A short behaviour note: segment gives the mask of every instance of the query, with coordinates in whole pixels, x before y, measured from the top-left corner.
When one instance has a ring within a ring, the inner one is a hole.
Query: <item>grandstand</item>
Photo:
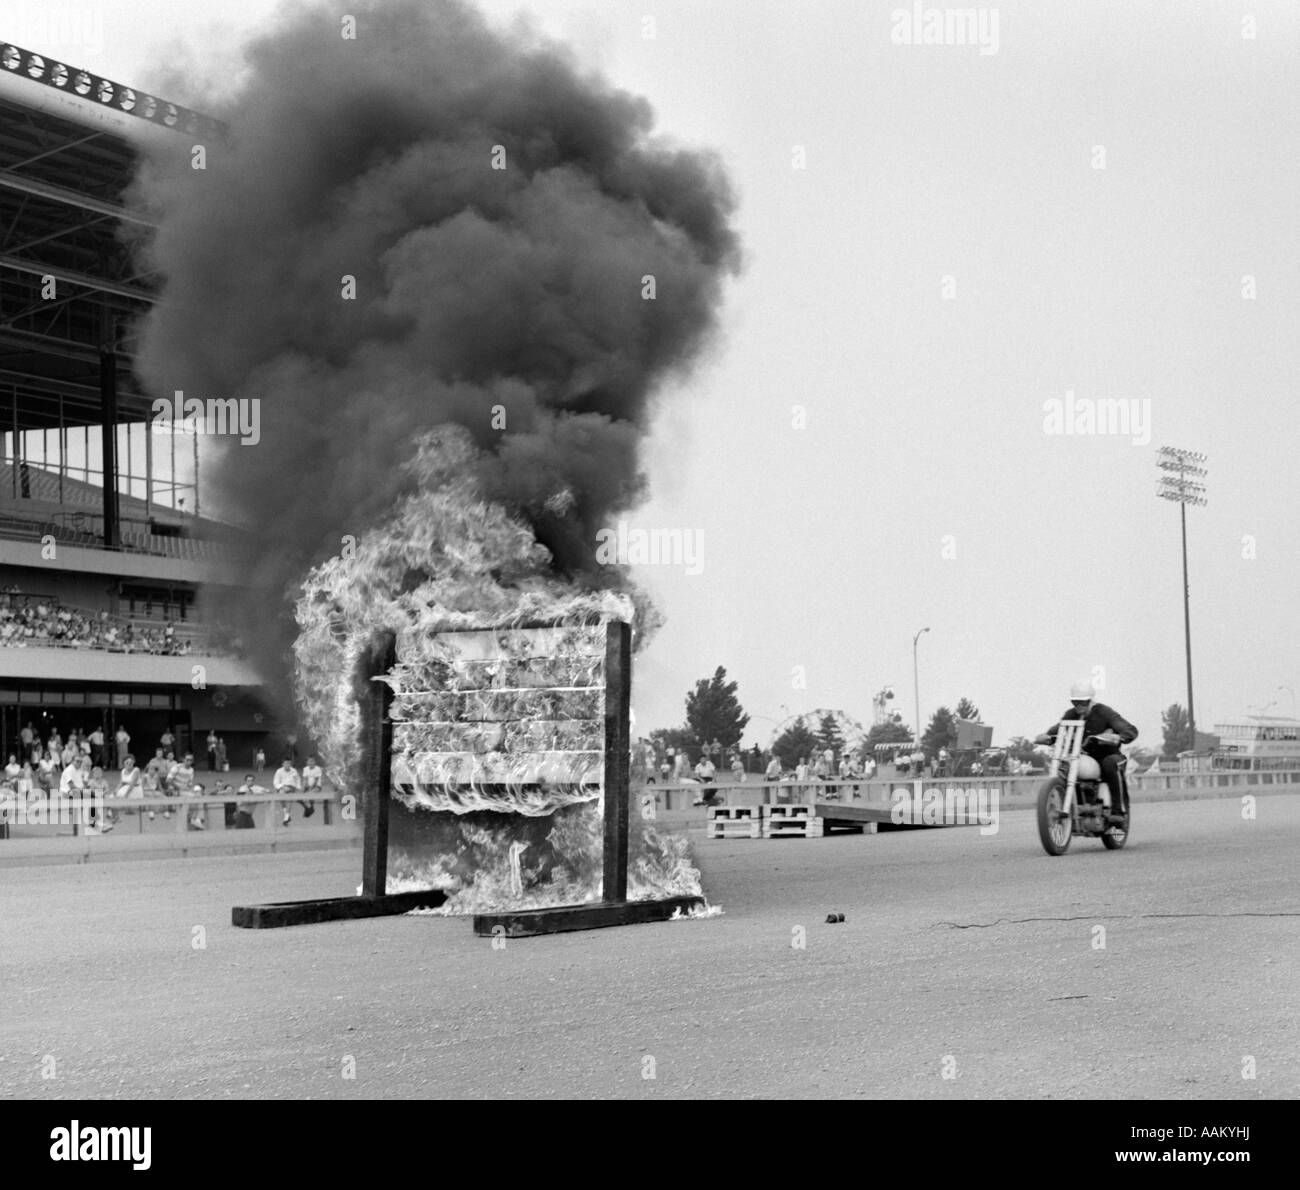
[[[179,749],[201,754],[209,729],[223,736],[233,766],[247,765],[259,746],[272,755],[277,739],[254,667],[237,656],[237,639],[195,621],[200,590],[243,583],[239,530],[201,515],[198,438],[152,424],[152,403],[132,374],[133,323],[152,301],[152,278],[138,274],[123,232],[145,221],[122,204],[140,149],[152,139],[201,136],[214,126],[198,113],[24,48],[0,42],[0,548],[0,758],[16,749],[22,727],[30,721],[39,733],[126,729],[142,762],[169,728]]]

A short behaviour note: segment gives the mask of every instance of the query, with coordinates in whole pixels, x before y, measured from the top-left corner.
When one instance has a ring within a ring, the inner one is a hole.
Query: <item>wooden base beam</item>
[[[232,909],[232,925],[242,928],[263,929],[404,914],[418,908],[438,908],[447,901],[447,893],[441,890],[425,890],[370,897],[358,896],[287,902],[248,906],[237,906]]]
[[[704,907],[704,899],[699,896],[680,896],[656,900],[603,902],[581,905],[476,915],[473,919],[474,934],[481,937],[521,937],[669,920],[679,909],[683,915]]]

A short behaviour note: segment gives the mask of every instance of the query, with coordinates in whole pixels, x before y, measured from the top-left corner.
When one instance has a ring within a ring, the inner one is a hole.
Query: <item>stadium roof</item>
[[[220,127],[198,113],[12,44],[0,42],[0,319],[0,431],[64,425],[100,422],[100,351],[110,345],[122,355],[118,381],[119,420],[147,419],[151,405],[129,372],[131,326],[152,300],[152,279],[135,271],[128,246],[129,231],[148,224],[122,202],[141,145],[183,134],[202,136]],[[53,277],[56,291],[53,299],[43,296],[44,279]]]

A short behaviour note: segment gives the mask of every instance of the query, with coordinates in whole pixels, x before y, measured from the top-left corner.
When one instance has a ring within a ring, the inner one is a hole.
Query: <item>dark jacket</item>
[[[1138,729],[1124,719],[1114,710],[1108,706],[1094,701],[1087,712],[1084,729],[1085,741],[1083,752],[1096,757],[1111,754],[1118,750],[1117,746],[1104,744],[1085,738],[1109,730],[1115,732],[1124,746],[1138,738]],[[1061,720],[1077,720],[1081,715],[1072,706],[1061,715]],[[1059,723],[1052,725],[1045,734],[1054,741],[1059,729]]]

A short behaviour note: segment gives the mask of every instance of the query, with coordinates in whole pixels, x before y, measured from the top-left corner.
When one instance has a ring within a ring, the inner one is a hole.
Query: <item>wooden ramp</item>
[[[882,805],[871,805],[838,801],[816,802],[813,806],[813,814],[823,821],[825,833],[874,833],[878,824],[891,822],[889,807]]]

